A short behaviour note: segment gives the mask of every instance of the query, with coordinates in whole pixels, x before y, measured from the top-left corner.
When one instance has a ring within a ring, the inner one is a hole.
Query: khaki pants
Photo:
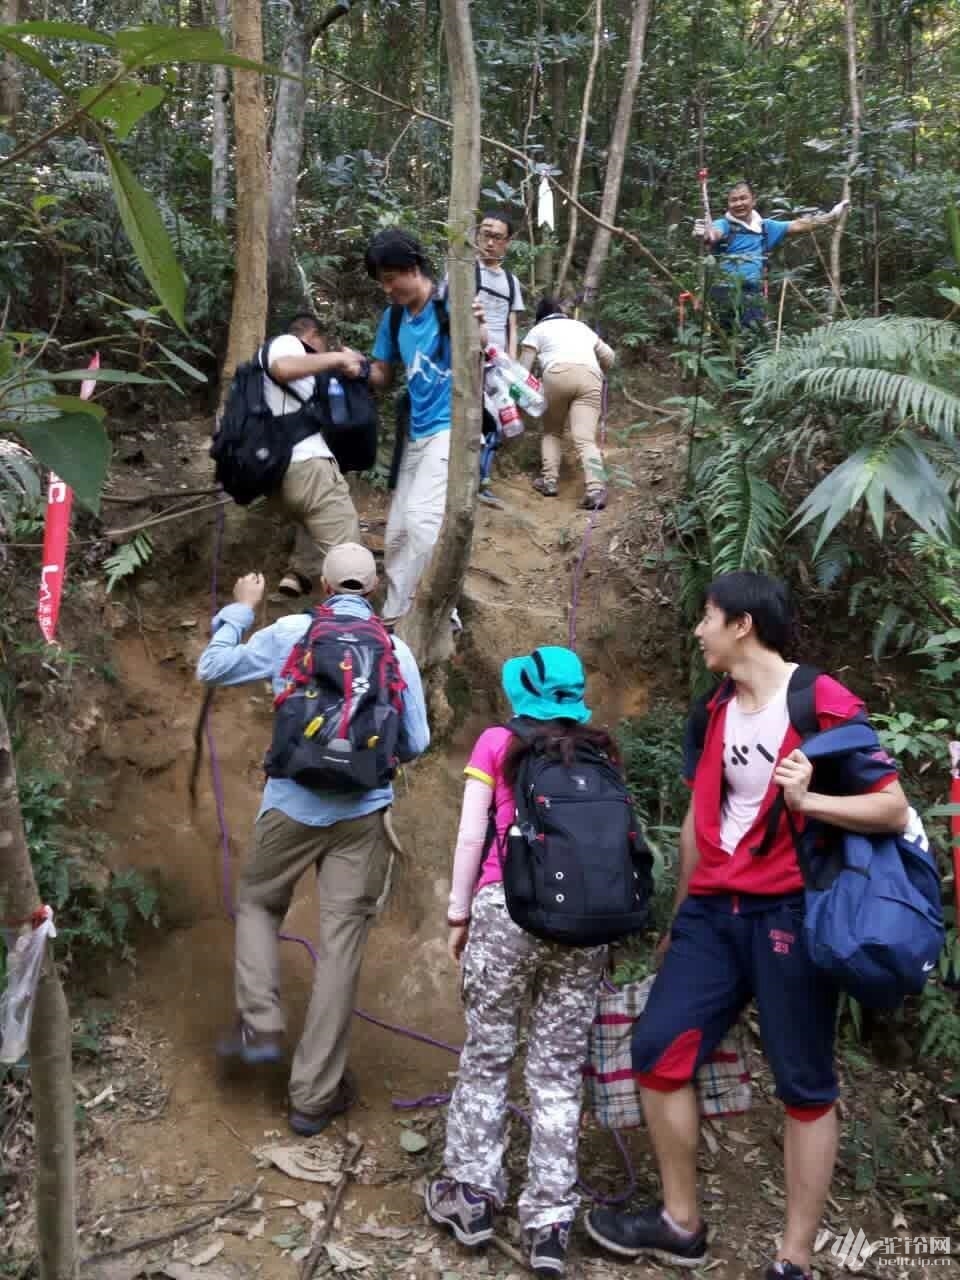
[[[393,622],[409,612],[418,583],[429,563],[444,517],[446,501],[450,432],[446,430],[421,440],[407,440],[385,532],[384,564],[387,592],[383,612],[384,619]]]
[[[276,809],[265,812],[256,823],[253,845],[239,883],[236,916],[235,988],[237,1009],[245,1022],[257,1032],[284,1032],[285,1020],[279,996],[278,934],[300,875],[315,865],[319,898],[319,935],[314,985],[302,1035],[293,1060],[289,1090],[292,1107],[309,1114],[316,1113],[332,1100],[346,1065],[349,1028],[364,945],[386,879],[390,850],[384,823],[384,810],[324,827],[305,826]]]
[[[570,432],[584,471],[586,492],[595,492],[605,489],[606,477],[602,454],[596,443],[597,430],[602,406],[602,376],[584,365],[557,364],[544,375],[544,390],[547,400],[547,408],[543,417],[541,449],[543,478],[554,483],[558,480],[562,454],[561,436],[569,418]]]
[[[296,524],[295,544],[288,566],[290,570],[311,581],[318,587],[324,558],[331,548],[344,542],[359,541],[359,523],[347,483],[333,458],[316,457],[291,463],[285,474],[276,503]]]

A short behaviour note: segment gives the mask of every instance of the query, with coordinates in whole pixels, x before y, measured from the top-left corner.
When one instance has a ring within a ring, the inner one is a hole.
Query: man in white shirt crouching
[[[359,541],[359,523],[349,488],[321,432],[317,432],[296,444],[276,501],[296,525],[296,537],[288,568],[277,589],[293,599],[308,594],[319,577],[324,557],[333,546]],[[274,417],[296,413],[313,397],[317,374],[333,373],[354,379],[362,374],[364,359],[360,352],[347,348],[331,352],[317,316],[305,312],[294,316],[287,333],[270,341],[265,357],[264,390],[267,405]]]

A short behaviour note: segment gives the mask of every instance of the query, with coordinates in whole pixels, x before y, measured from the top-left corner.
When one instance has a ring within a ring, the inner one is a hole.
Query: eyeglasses
[[[485,239],[497,242],[504,242],[509,239],[509,236],[505,234],[492,231],[481,228],[478,234]]]

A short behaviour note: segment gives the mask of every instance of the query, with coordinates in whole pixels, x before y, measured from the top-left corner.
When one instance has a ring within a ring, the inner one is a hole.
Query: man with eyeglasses
[[[501,212],[485,212],[481,220],[477,234],[477,251],[476,284],[478,299],[483,304],[490,342],[513,357],[517,357],[517,314],[526,310],[518,278],[502,265],[508,251],[513,233],[513,223]]]

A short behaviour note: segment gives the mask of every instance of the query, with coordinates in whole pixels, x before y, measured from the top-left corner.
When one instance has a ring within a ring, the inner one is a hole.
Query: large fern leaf
[[[775,557],[787,516],[783,503],[777,491],[751,464],[743,443],[738,441],[724,448],[703,467],[698,475],[698,496],[707,526],[711,557],[711,567],[713,575],[744,569],[758,570],[769,567]]]
[[[946,488],[924,452],[920,441],[904,432],[887,436],[872,444],[863,446],[827,475],[804,500],[796,512],[796,530],[822,516],[815,549],[815,556],[838,523],[865,500],[878,538],[883,538],[886,500],[888,496],[921,528],[929,533],[942,534],[948,529],[953,512],[953,504]]]
[[[867,411],[890,411],[900,420],[911,418],[941,435],[952,436],[960,432],[960,395],[919,376],[896,373],[881,368],[817,368],[796,374],[790,381],[788,391],[795,395],[809,394],[821,401],[858,404]]]
[[[764,356],[753,368],[748,381],[757,403],[778,400],[789,394],[794,378],[803,372],[828,366],[877,367],[906,371],[915,366],[918,360],[935,361],[947,356],[960,354],[960,325],[926,318],[899,316],[838,321],[801,334],[785,336],[779,351]]]

